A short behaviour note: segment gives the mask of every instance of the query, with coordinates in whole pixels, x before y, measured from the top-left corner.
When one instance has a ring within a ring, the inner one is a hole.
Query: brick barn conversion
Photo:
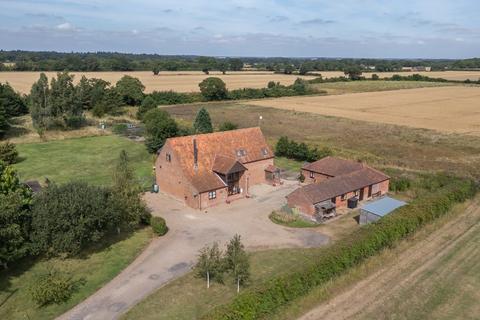
[[[171,138],[167,139],[165,145],[159,150],[155,166],[156,176],[156,181],[161,191],[185,202],[188,206],[198,209],[202,209],[248,196],[250,187],[262,183],[274,183],[278,177],[279,171],[273,164],[274,154],[266,142],[259,127],[228,131]]]
[[[306,185],[294,191],[287,196],[287,203],[290,208],[296,209],[303,213],[318,219],[326,218],[334,216],[337,208],[347,207],[347,205],[356,206],[358,201],[362,201],[383,195],[388,192],[390,178],[385,174],[362,163],[331,157],[327,157],[313,163],[307,164],[302,167],[301,171],[305,178]]]

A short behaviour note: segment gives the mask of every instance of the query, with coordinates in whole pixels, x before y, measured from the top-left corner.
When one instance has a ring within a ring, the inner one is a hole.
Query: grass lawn
[[[115,276],[134,260],[134,259],[149,242],[152,236],[151,228],[146,228],[129,235],[119,235],[114,237],[83,254],[79,258],[40,260],[31,265],[26,262],[13,267],[7,272],[2,272],[0,276],[0,319],[7,319],[11,320],[20,319],[52,319],[62,314],[92,294]],[[59,305],[51,305],[40,308],[36,307],[29,294],[27,289],[35,279],[35,274],[54,265],[58,270],[67,272],[73,275],[74,279],[84,282],[67,302]]]
[[[122,319],[166,319],[187,320],[199,318],[212,308],[219,305],[230,301],[236,294],[236,288],[232,278],[226,277],[225,284],[219,284],[214,282],[208,290],[206,287],[206,281],[195,276],[194,271],[169,283],[152,294],[138,304],[125,315]],[[251,271],[251,283],[254,284],[270,278],[275,275],[290,271],[300,264],[308,263],[315,249],[285,249],[281,250],[262,251],[250,253]]]
[[[274,162],[277,167],[293,172],[298,173],[299,175],[300,170],[304,163],[304,162],[286,158],[284,157],[275,157]]]
[[[274,223],[285,226],[293,228],[307,228],[318,227],[320,224],[308,221],[304,219],[303,219],[297,215],[284,213],[285,212],[280,212],[274,211],[276,212],[272,212],[269,216],[269,219]]]
[[[115,135],[89,137],[60,140],[39,143],[17,144],[19,155],[24,160],[14,166],[18,169],[21,180],[36,180],[43,182],[47,176],[52,182],[63,183],[73,180],[79,180],[98,185],[108,185],[111,181],[112,171],[121,150],[126,150],[135,169],[138,178],[144,186],[149,186],[152,182],[151,175],[153,156],[149,155],[144,145]]]
[[[453,83],[442,83],[418,81],[387,81],[383,80],[369,81],[364,81],[338,82],[315,84],[311,85],[313,88],[327,91],[328,94],[340,94],[351,93],[368,92],[381,91],[396,90],[420,88],[458,85]]]

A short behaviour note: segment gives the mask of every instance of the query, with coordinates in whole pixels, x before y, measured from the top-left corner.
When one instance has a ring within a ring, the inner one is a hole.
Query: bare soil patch
[[[314,113],[330,116],[342,117],[373,122],[403,125],[413,127],[431,129],[446,132],[480,135],[480,113],[478,109],[480,102],[480,86],[456,86],[454,87],[424,88],[404,90],[358,93],[329,96],[288,97],[275,99],[251,101],[249,104],[260,106]]]

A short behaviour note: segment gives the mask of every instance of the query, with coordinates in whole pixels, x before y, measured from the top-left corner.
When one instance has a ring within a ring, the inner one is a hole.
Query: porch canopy
[[[212,171],[213,171],[219,174],[226,176],[229,174],[231,174],[248,170],[245,166],[235,159],[229,157],[223,156],[216,156],[214,162],[212,169]]]

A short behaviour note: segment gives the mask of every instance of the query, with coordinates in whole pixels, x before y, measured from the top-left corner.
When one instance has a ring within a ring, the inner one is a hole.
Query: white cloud
[[[69,31],[73,30],[76,28],[73,25],[67,22],[65,23],[63,23],[56,26],[56,29],[60,30]]]

